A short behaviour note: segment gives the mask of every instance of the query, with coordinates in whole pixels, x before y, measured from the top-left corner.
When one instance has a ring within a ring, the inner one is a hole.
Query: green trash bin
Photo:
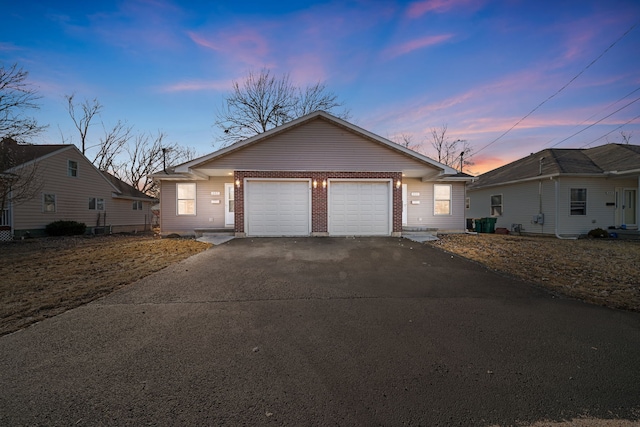
[[[483,225],[484,225],[482,220],[483,219],[477,218],[473,220],[474,224],[474,231],[478,233],[482,233],[483,231]]]
[[[497,218],[487,217],[482,219],[483,226],[481,227],[483,228],[483,232],[488,233],[494,233],[495,231],[495,225],[497,221]]]

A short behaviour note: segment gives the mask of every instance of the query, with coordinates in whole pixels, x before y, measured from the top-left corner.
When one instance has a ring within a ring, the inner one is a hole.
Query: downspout
[[[576,237],[564,237],[560,235],[558,231],[559,215],[559,186],[558,179],[556,179],[555,182],[555,235],[558,239],[567,240],[575,240],[578,238]]]

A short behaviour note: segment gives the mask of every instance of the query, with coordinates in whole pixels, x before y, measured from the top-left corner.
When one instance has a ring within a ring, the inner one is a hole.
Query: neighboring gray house
[[[152,175],[160,183],[161,215],[161,234],[193,235],[208,229],[227,229],[239,236],[335,236],[401,235],[403,227],[462,231],[465,227],[464,206],[465,184],[471,177],[324,112],[315,112],[288,123],[194,160]]]
[[[640,183],[640,145],[608,144],[588,149],[546,149],[481,175],[467,187],[467,218],[497,217],[496,226],[522,232],[572,237],[586,234],[591,230],[597,228],[607,229],[612,228],[637,229],[639,207],[638,190]]]
[[[57,220],[71,220],[85,223],[90,231],[105,226],[112,232],[141,231],[150,229],[152,216],[150,208],[155,200],[106,172],[101,172],[73,145],[41,145],[19,144],[10,139],[3,139],[0,143],[0,177],[3,190],[13,188],[11,192],[2,191],[8,198],[4,209],[0,209],[0,240],[8,240],[21,237],[27,234],[34,236],[43,235],[46,225]],[[17,191],[15,187],[19,184],[19,177],[29,175],[33,192],[30,197],[19,201],[12,201],[12,194]]]

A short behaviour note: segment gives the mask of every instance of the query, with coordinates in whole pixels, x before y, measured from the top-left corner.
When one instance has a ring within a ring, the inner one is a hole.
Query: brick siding
[[[328,187],[323,189],[322,182],[331,179],[389,179],[393,181],[392,189],[393,211],[392,232],[402,232],[402,189],[396,186],[396,182],[402,180],[402,172],[307,172],[261,171],[235,171],[233,180],[242,183],[235,188],[235,204],[234,208],[235,216],[235,232],[244,233],[244,178],[289,178],[308,179],[317,181],[317,188],[312,188],[311,207],[312,233],[328,233]]]

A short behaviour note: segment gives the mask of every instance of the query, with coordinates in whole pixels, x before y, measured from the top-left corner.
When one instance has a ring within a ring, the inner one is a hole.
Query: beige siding
[[[524,232],[555,235],[556,231],[556,219],[558,223],[558,234],[563,235],[575,235],[586,234],[589,230],[599,227],[605,229],[615,224],[615,206],[606,204],[615,202],[615,188],[627,186],[634,189],[637,183],[633,180],[619,180],[596,178],[561,177],[557,180],[558,196],[556,205],[556,180],[549,179],[468,191],[470,199],[470,207],[467,211],[467,218],[490,217],[490,196],[496,194],[503,194],[503,215],[497,218],[496,226],[511,229],[512,224],[521,224]],[[570,188],[587,188],[587,216],[570,215]],[[541,211],[544,215],[544,224],[535,224],[532,217]],[[540,187],[541,189],[542,208],[540,211]]]
[[[163,235],[174,233],[185,235],[193,235],[196,228],[225,228],[225,205],[224,201],[225,189],[225,183],[232,183],[234,179],[223,177],[211,177],[208,181],[181,181],[180,183],[194,182],[196,186],[196,215],[177,215],[176,182],[172,181],[161,181],[161,203],[162,209],[161,220],[161,231]],[[221,195],[211,195],[212,192],[219,192]],[[212,200],[219,200],[219,203],[212,203]]]
[[[44,229],[47,224],[59,220],[71,220],[85,223],[89,227],[96,226],[98,219],[98,213],[107,213],[107,225],[145,225],[145,214],[150,218],[149,203],[144,203],[143,211],[132,211],[132,201],[115,200],[112,196],[114,189],[104,177],[93,166],[89,161],[76,150],[69,149],[42,160],[38,164],[38,173],[42,178],[42,189],[38,197],[13,207],[14,227],[15,231]],[[56,194],[56,212],[43,212],[43,194]],[[102,198],[105,202],[105,211],[89,210],[89,197]],[[69,159],[78,162],[78,177],[70,177],[67,173],[67,163]]]
[[[465,229],[465,219],[464,204],[465,184],[457,182],[448,183],[446,182],[423,182],[418,179],[409,179],[405,178],[403,181],[407,186],[407,227],[422,227],[443,230],[458,230],[460,231]],[[451,215],[434,215],[434,184],[448,184],[452,185]],[[412,197],[412,193],[418,193],[420,194]],[[419,204],[412,204],[412,202],[419,202]]]
[[[426,165],[390,149],[323,120],[318,119],[253,145],[210,162],[210,167],[239,170],[324,171],[374,171],[378,172],[397,171],[408,169],[425,169]],[[201,166],[207,169],[207,164]]]

